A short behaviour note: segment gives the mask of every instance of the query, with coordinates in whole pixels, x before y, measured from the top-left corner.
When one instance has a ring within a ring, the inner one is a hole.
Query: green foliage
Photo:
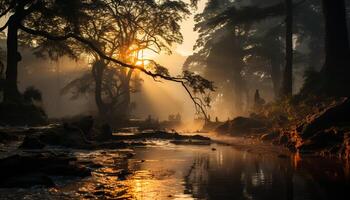
[[[199,75],[189,71],[184,71],[182,77],[186,80],[185,83],[187,85],[191,88],[192,88],[194,93],[198,93],[204,94],[208,91],[207,90],[211,91],[215,91],[215,88],[213,82],[206,79]]]

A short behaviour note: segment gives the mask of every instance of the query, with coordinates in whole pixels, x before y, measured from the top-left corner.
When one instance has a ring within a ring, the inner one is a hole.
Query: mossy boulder
[[[225,122],[224,124],[220,126],[215,130],[217,133],[224,134],[228,134],[234,136],[242,136],[255,133],[262,132],[267,129],[269,125],[266,121],[258,119],[242,117],[238,117],[230,121]]]
[[[45,144],[49,145],[60,146],[71,148],[86,149],[90,149],[94,147],[93,143],[88,140],[87,139],[83,131],[77,127],[73,126],[70,126],[69,124],[66,124],[53,128],[45,130],[44,132],[40,134],[39,139],[39,140]]]

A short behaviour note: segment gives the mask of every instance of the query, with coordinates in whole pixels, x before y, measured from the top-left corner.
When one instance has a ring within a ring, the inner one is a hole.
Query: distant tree
[[[303,73],[305,68],[318,70],[322,61],[322,54],[323,42],[319,42],[323,38],[322,26],[321,3],[317,0],[313,0],[305,1],[301,0],[295,1],[264,0],[238,1],[213,0],[208,2],[207,6],[201,15],[197,16],[197,27],[200,33],[200,37],[195,47],[200,47],[196,53],[188,58],[184,65],[185,69],[195,70],[202,73],[206,78],[217,77],[222,80],[215,80],[219,88],[218,92],[222,92],[226,96],[230,93],[223,89],[222,85],[232,84],[232,88],[238,87],[243,91],[250,90],[263,85],[267,90],[268,84],[272,84],[275,97],[292,95],[293,86],[293,73]],[[241,44],[236,47],[241,50],[241,54],[237,54],[233,44],[224,39],[229,32],[231,35],[237,30],[244,25],[248,28],[245,30],[246,36]],[[214,68],[209,65],[209,58],[217,63]],[[241,107],[243,106],[239,99],[231,99]],[[217,76],[212,71],[218,70],[223,75]],[[243,80],[244,84],[240,85],[236,80]],[[236,61],[229,63],[224,61],[233,60],[235,56]],[[222,94],[216,96],[222,99]],[[236,74],[236,77],[232,77],[232,74]],[[320,21],[320,23],[315,23],[315,21]],[[220,31],[224,29],[228,32]],[[217,57],[213,55],[217,52]],[[235,68],[235,73],[231,72]],[[227,78],[230,74],[232,78]],[[240,96],[245,95],[242,92]]]
[[[158,3],[144,0],[138,1],[118,1],[112,0],[107,4],[102,14],[96,13],[95,19],[83,26],[81,32],[103,50],[106,55],[112,56],[125,63],[142,67],[149,68],[155,67],[154,61],[143,58],[143,51],[151,51],[158,54],[162,52],[171,53],[171,47],[173,43],[182,43],[182,37],[180,30],[179,22],[189,14],[188,5],[182,2],[172,1],[166,1]],[[123,68],[118,64],[103,59],[97,54],[86,49],[86,54],[90,54],[93,58],[92,65],[92,78],[89,78],[85,75],[77,80],[72,81],[64,90],[82,88],[82,92],[90,92],[91,90],[84,89],[90,86],[95,86],[95,100],[101,116],[105,118],[114,118],[111,116],[118,116],[118,118],[127,118],[130,113],[130,108],[131,100],[130,93],[137,92],[140,84],[139,72],[132,69]],[[83,79],[88,80],[94,80],[92,85],[90,81],[79,81]],[[85,87],[80,84],[88,85]]]
[[[212,16],[217,16],[227,8],[232,7],[238,3],[233,2],[226,0],[217,1],[211,0],[207,4],[203,12],[195,17],[196,21],[195,29],[199,31],[200,35],[196,43],[195,48],[197,51],[193,56],[189,57],[184,65],[184,69],[200,72],[205,76],[215,81],[223,98],[226,102],[233,98],[232,105],[228,110],[240,112],[243,108],[242,103],[243,96],[245,96],[245,82],[241,75],[244,65],[243,59],[245,54],[244,47],[247,40],[247,36],[249,29],[249,25],[243,24],[245,25],[238,24],[234,21],[228,25],[224,26],[217,25]]]
[[[285,5],[273,0],[267,2],[257,1],[250,3],[244,1],[210,0],[202,14],[196,16],[196,28],[200,34],[195,47],[197,51],[194,55],[188,58],[184,65],[185,69],[200,71],[204,71],[203,75],[214,80],[217,84],[222,95],[218,95],[218,97],[227,99],[225,101],[231,100],[235,106],[234,109],[240,113],[244,107],[243,104],[248,101],[249,88],[248,84],[251,84],[251,77],[258,80],[264,77],[272,76],[274,88],[276,88],[276,94],[279,89],[281,65],[283,55],[281,47],[282,46],[280,30],[282,25],[277,22],[259,24],[257,23],[267,18],[274,18],[283,15]],[[271,70],[265,68],[266,65],[271,66]],[[262,60],[267,64],[261,64]],[[271,24],[276,23],[276,25]]]

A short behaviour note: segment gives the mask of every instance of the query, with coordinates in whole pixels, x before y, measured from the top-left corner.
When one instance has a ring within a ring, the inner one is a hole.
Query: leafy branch
[[[105,53],[92,42],[89,40],[78,35],[74,33],[69,33],[63,36],[53,35],[45,31],[31,29],[21,25],[18,27],[25,32],[29,34],[40,36],[53,41],[62,41],[64,40],[73,39],[81,43],[86,46],[97,54],[101,58],[119,65],[119,66],[135,70],[138,70],[151,77],[155,79],[155,80],[159,78],[165,80],[179,83],[183,86],[195,105],[196,110],[201,112],[206,120],[208,120],[207,114],[205,110],[203,101],[198,98],[196,98],[189,88],[189,87],[193,89],[193,93],[199,93],[203,94],[209,91],[213,91],[215,90],[213,82],[207,80],[199,75],[188,71],[184,71],[183,75],[178,77],[174,77],[169,74],[168,69],[158,64],[154,64],[153,70],[148,70],[141,66],[134,65],[125,63],[119,60],[109,56],[105,55]]]

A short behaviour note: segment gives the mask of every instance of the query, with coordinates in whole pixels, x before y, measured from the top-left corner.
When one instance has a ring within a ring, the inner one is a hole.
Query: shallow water
[[[103,167],[93,168],[93,176],[85,179],[53,177],[58,187],[48,189],[40,187],[28,189],[0,189],[0,199],[147,199],[250,199],[255,200],[282,199],[303,199],[307,200],[316,199],[349,199],[342,195],[347,194],[349,188],[349,166],[337,160],[320,159],[316,157],[301,158],[297,155],[289,154],[282,149],[261,144],[252,145],[252,141],[232,139],[224,141],[233,144],[233,146],[212,144],[214,145],[208,146],[173,145],[166,142],[155,142],[149,146],[120,151],[116,150],[96,151],[72,151],[71,153],[78,157],[80,163],[91,161]],[[118,175],[123,168],[131,173],[124,180]],[[131,152],[136,154],[130,159],[125,159]],[[53,151],[61,151],[57,149]]]
[[[238,150],[230,146],[216,146],[214,151],[208,147],[189,147],[178,146],[170,147],[140,148],[136,150],[136,157],[129,162],[129,166],[136,172],[128,182],[130,188],[136,199],[253,199],[348,199],[340,195],[346,194],[349,187],[349,179],[346,179],[345,169],[341,167],[341,164],[331,160],[322,162],[317,158],[306,158],[304,162],[296,154],[289,157],[285,155],[279,155],[273,152],[261,154],[242,149]],[[146,159],[144,163],[136,162],[140,159]]]

